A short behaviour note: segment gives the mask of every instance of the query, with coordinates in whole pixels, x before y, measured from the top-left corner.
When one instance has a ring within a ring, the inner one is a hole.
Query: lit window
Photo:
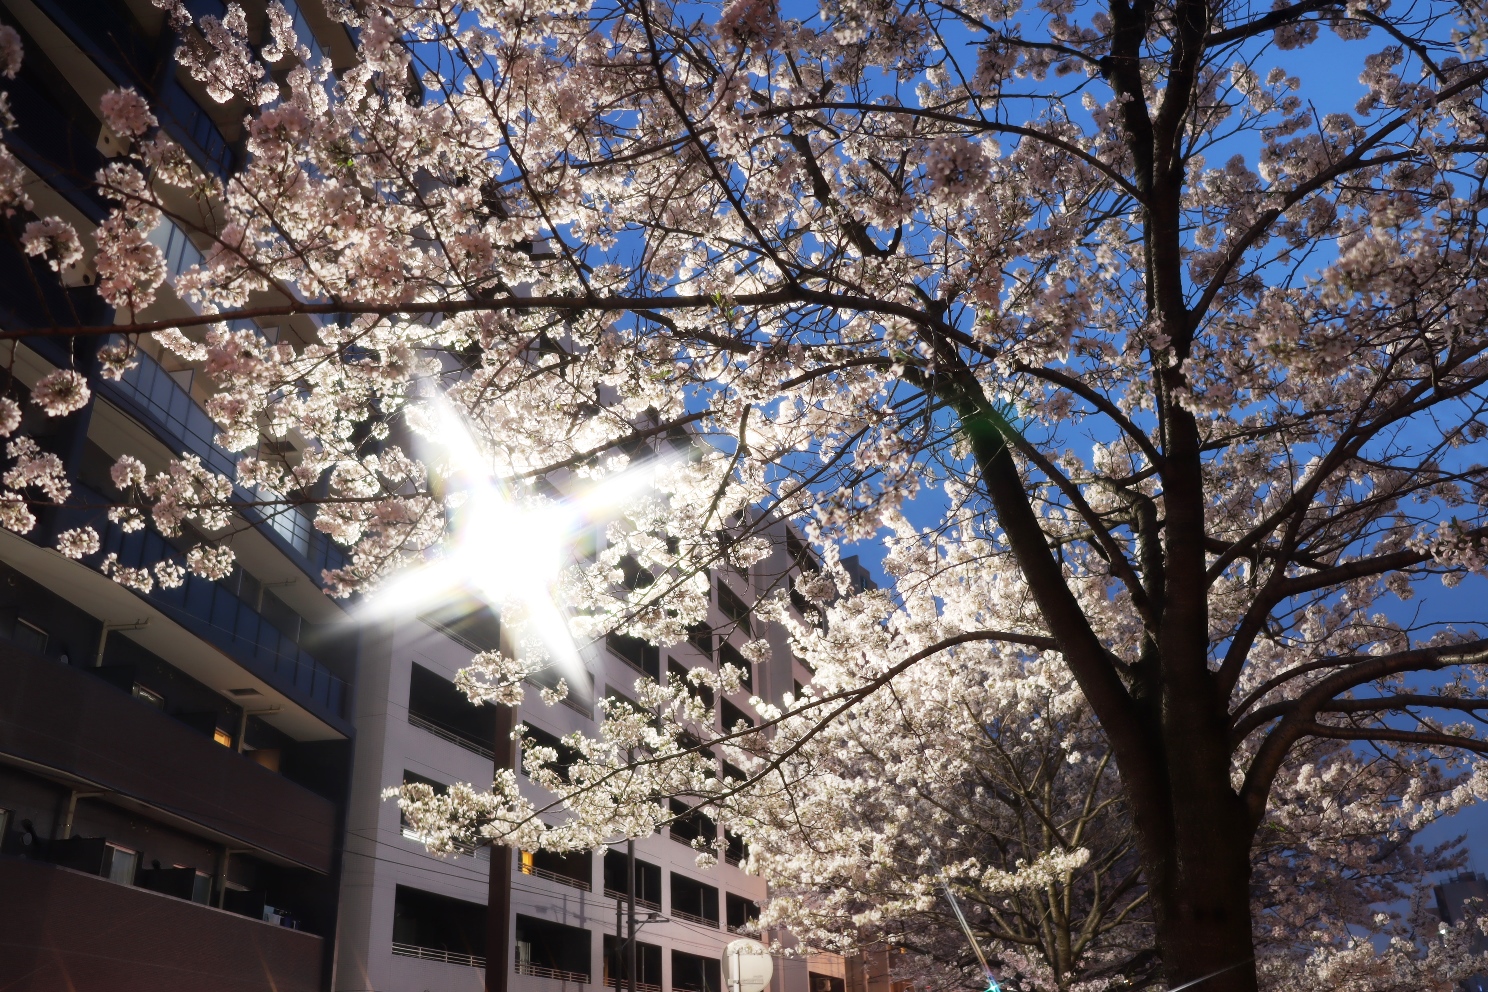
[[[108,844],[107,877],[112,881],[126,885],[133,885],[139,860],[138,852],[114,845]]]
[[[231,734],[227,731],[220,728],[215,728],[213,734],[213,738],[215,742],[224,746],[229,747],[233,747],[233,739]]]

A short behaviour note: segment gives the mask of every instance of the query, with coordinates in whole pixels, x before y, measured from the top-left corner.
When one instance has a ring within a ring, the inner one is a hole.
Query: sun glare
[[[463,416],[448,402],[440,399],[429,406],[438,440],[426,442],[428,460],[445,466],[448,491],[458,496],[458,505],[452,510],[447,542],[433,561],[409,569],[384,585],[365,607],[373,616],[413,615],[460,596],[475,596],[523,633],[525,642],[537,641],[559,673],[572,683],[584,673],[583,661],[571,634],[567,613],[557,597],[557,583],[563,567],[574,559],[577,540],[589,529],[618,515],[628,503],[655,487],[656,475],[666,467],[665,459],[652,459],[553,499],[515,499],[511,485],[494,471],[492,457],[485,451]]]

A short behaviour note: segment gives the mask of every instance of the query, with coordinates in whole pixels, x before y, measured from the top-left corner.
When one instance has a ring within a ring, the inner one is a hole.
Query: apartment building
[[[235,456],[216,445],[204,384],[191,366],[143,341],[137,366],[117,382],[98,376],[94,356],[103,342],[36,336],[0,346],[18,401],[46,373],[65,364],[87,374],[94,398],[86,409],[55,421],[28,411],[24,431],[63,460],[74,489],[66,506],[43,512],[27,537],[0,530],[0,987],[25,992],[111,992],[364,990],[426,992],[483,987],[489,848],[433,859],[379,793],[405,781],[490,781],[494,715],[467,702],[450,681],[475,652],[500,643],[499,622],[473,600],[375,627],[356,626],[321,590],[319,576],[342,557],[298,509],[263,515],[245,507],[231,530],[239,565],[227,579],[132,591],[99,571],[106,554],[133,568],[179,556],[180,550],[149,528],[126,533],[101,510],[116,495],[107,468],[126,451],[154,468],[185,454],[229,475]],[[18,126],[6,138],[25,167],[36,216],[60,215],[84,235],[106,215],[91,178],[119,147],[96,113],[103,92],[131,85],[204,174],[228,175],[242,162],[242,107],[215,103],[171,59],[178,41],[150,0],[0,0],[0,21],[19,31],[26,52],[19,77],[5,85]],[[597,698],[634,696],[635,680],[728,661],[750,671],[745,691],[715,701],[717,727],[750,720],[749,693],[777,701],[811,677],[772,628],[773,660],[751,667],[738,650],[757,630],[748,605],[808,552],[779,525],[776,554],[749,571],[714,574],[710,623],[687,643],[665,651],[619,636],[585,651],[590,680],[556,708],[540,704],[534,687],[519,715],[541,742],[598,727]],[[718,828],[698,814],[636,844],[639,992],[720,992],[720,951],[765,896],[763,882],[741,870],[742,845],[730,837],[716,867],[698,869],[691,841]],[[619,847],[569,856],[515,851],[510,945],[514,987],[542,992],[613,984],[619,896],[626,889],[626,859]],[[0,242],[0,326],[10,331],[115,321],[91,288],[96,278],[87,257],[56,281],[43,264]],[[351,37],[313,0],[284,0],[303,45],[343,69],[354,57]],[[777,961],[775,992],[834,991],[840,959],[798,956]],[[200,261],[203,245],[166,219],[152,234],[174,275]],[[59,532],[86,524],[100,530],[101,552],[74,562],[51,549]],[[272,340],[306,341],[316,330],[307,318],[238,325]],[[191,308],[165,287],[141,321],[184,316]],[[250,33],[262,34],[264,3],[247,0]],[[221,0],[189,0],[197,16],[226,13]],[[293,441],[279,441],[273,453],[294,458]]]
[[[105,554],[133,568],[182,555],[151,528],[126,533],[102,512],[113,493],[108,467],[126,451],[156,470],[173,456],[195,455],[218,471],[234,464],[200,405],[205,394],[191,367],[148,349],[123,381],[105,381],[96,372],[97,341],[38,336],[5,343],[0,358],[15,374],[8,387],[27,410],[23,431],[63,461],[73,486],[67,505],[41,511],[30,535],[0,531],[0,988],[29,991],[324,990],[332,974],[345,794],[350,780],[355,638],[346,636],[343,611],[319,590],[321,570],[341,557],[298,510],[260,516],[248,509],[230,528],[239,566],[221,582],[189,577],[177,588],[128,589],[99,572]],[[0,21],[19,31],[26,50],[19,77],[4,85],[18,126],[5,136],[26,170],[37,216],[62,215],[85,236],[106,212],[90,181],[118,146],[95,112],[102,93],[128,85],[151,98],[159,119],[204,173],[226,174],[240,160],[240,108],[215,104],[171,60],[177,41],[149,0],[0,0]],[[0,246],[0,325],[8,331],[115,320],[90,287],[95,278],[87,259],[64,273],[66,285],[8,241]],[[91,405],[65,418],[48,419],[24,402],[31,384],[64,364],[89,376]],[[349,61],[352,41],[317,9],[289,1],[297,25],[319,50]],[[60,531],[86,524],[102,534],[101,552],[76,562],[51,550]],[[175,273],[199,259],[199,247],[167,220],[153,234]],[[165,289],[143,321],[185,314],[188,307]],[[288,322],[255,330],[270,338],[306,335],[313,329]],[[223,5],[194,0],[200,13],[224,13]]]
[[[490,847],[475,848],[447,858],[431,856],[382,792],[405,783],[489,782],[492,771],[496,720],[493,708],[473,706],[453,685],[455,675],[477,652],[502,645],[499,621],[473,599],[365,631],[361,651],[355,771],[348,815],[336,992],[475,992],[485,986]],[[584,650],[587,684],[571,685],[567,700],[553,707],[541,702],[535,680],[516,716],[535,742],[563,751],[560,738],[575,731],[595,736],[603,716],[595,702],[604,696],[633,702],[637,682],[731,662],[749,673],[743,690],[711,700],[715,730],[757,720],[747,703],[751,693],[778,702],[812,675],[788,650],[781,630],[752,616],[750,605],[807,553],[804,545],[781,524],[772,529],[776,553],[750,570],[719,569],[713,574],[709,621],[682,644],[664,649],[618,635]],[[723,854],[714,867],[698,868],[694,839],[718,839],[718,825],[674,798],[670,809],[679,819],[660,834],[636,840],[637,979],[640,992],[721,992],[721,951],[755,916],[766,894],[764,882],[741,869],[746,852],[741,839],[725,833]],[[617,938],[623,940],[627,869],[626,846],[619,842],[599,851],[569,853],[513,851],[510,940],[511,988],[528,992],[580,992],[616,984]],[[801,956],[776,960],[775,992],[808,992],[808,961]],[[754,666],[739,652],[746,640],[762,636],[775,647],[771,660]],[[528,797],[541,804],[546,794],[521,774]]]

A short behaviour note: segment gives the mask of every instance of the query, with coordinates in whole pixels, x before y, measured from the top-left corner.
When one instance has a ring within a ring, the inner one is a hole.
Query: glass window
[[[198,871],[195,875],[191,899],[195,903],[209,904],[212,885],[212,879],[210,875]]]
[[[139,853],[109,843],[107,877],[112,881],[127,885],[133,885],[138,865]]]

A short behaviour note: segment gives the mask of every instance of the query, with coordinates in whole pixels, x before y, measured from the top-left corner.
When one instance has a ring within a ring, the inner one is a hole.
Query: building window
[[[636,941],[636,960],[637,992],[661,992],[662,950],[659,946]],[[603,938],[604,958],[604,985],[617,988],[616,973],[626,977],[628,968],[618,959],[621,943],[614,935],[605,934]]]
[[[126,885],[133,885],[139,863],[139,856],[138,852],[112,844],[107,844],[106,857],[104,866],[106,877],[115,882]]]
[[[816,972],[808,972],[808,979],[809,992],[845,992],[845,978]]]
[[[191,898],[192,901],[204,905],[209,904],[212,885],[212,875],[197,871],[194,876]]]
[[[757,923],[759,915],[759,907],[755,902],[733,894],[726,894],[726,925],[729,930],[735,932],[754,927]]]
[[[704,624],[696,624],[688,628],[688,642],[694,646],[712,661],[713,655],[713,634],[711,628]]]
[[[689,669],[674,659],[668,657],[668,674],[685,686],[692,693],[698,696],[707,708],[711,710],[714,704],[714,693],[712,687],[704,684],[695,684],[689,680]]]
[[[754,687],[752,673],[752,664],[732,645],[725,641],[719,644],[719,663],[732,665],[741,669],[743,673],[741,681],[744,690],[754,693]]]
[[[612,632],[606,638],[606,646],[614,654],[644,674],[656,681],[660,681],[660,655],[659,648],[642,639]]]
[[[717,584],[717,598],[719,608],[723,615],[747,635],[752,634],[750,610],[747,604],[720,579]]]
[[[678,950],[672,950],[672,987],[675,992],[721,992],[721,963],[717,958],[703,957]]]
[[[549,748],[556,752],[556,760],[545,763],[545,767],[555,772],[561,780],[568,782],[570,766],[580,759],[581,755],[571,746],[562,741],[558,736],[531,725],[525,725],[522,743],[523,752],[521,762],[522,773],[527,775],[527,766],[526,755],[529,748],[534,747]]]
[[[670,810],[674,818],[670,828],[671,838],[690,845],[694,840],[703,839],[710,843],[716,839],[717,831],[715,822],[698,808],[690,807],[678,799],[670,799]]]
[[[731,732],[741,723],[746,727],[751,729],[755,727],[755,721],[746,715],[744,711],[727,700],[723,700],[720,709],[720,713],[724,731]]]
[[[499,650],[501,645],[501,627],[499,618],[488,606],[469,600],[462,600],[422,615],[420,619],[463,646],[475,652]]]
[[[468,697],[451,682],[415,662],[411,667],[408,713],[409,723],[488,758],[493,758],[495,715],[492,709],[471,703]]]
[[[516,969],[517,973],[583,984],[590,982],[590,934],[587,930],[518,914],[516,918]]]
[[[660,866],[635,858],[635,892],[637,908],[659,911],[662,907],[662,874]],[[627,855],[623,850],[607,849],[603,860],[604,894],[610,898],[622,900],[627,899]]]
[[[486,906],[399,885],[396,889],[392,940],[394,953],[404,956],[432,958],[455,964],[485,967]]]
[[[216,743],[228,747],[233,747],[233,737],[231,733],[221,728],[214,728],[213,733],[213,738]]]
[[[726,829],[724,833],[725,841],[725,862],[738,868],[748,856],[747,846],[743,838]]]
[[[671,876],[671,914],[678,919],[717,929],[719,922],[719,908],[718,889],[684,875],[673,872]]]
[[[519,870],[524,874],[543,878],[587,892],[592,890],[592,855],[586,851],[560,853],[549,851],[530,851],[522,850],[519,859]]]

